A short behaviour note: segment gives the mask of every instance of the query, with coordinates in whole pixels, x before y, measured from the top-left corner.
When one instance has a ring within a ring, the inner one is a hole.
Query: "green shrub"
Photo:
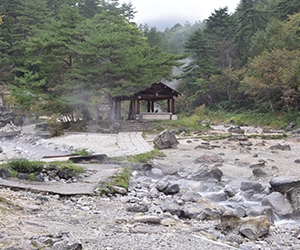
[[[88,151],[84,148],[82,149],[78,149],[74,151],[74,153],[82,156],[87,155],[89,155]]]
[[[31,173],[29,176],[29,180],[32,181],[36,180],[35,179],[35,177],[34,173]]]
[[[149,152],[136,155],[131,155],[127,157],[127,159],[129,162],[140,163],[146,163],[150,160],[156,157],[165,157],[165,155],[157,149],[155,149]]]
[[[22,158],[15,158],[8,160],[7,164],[11,169],[21,173],[31,173],[42,167],[44,163],[39,161],[29,161],[28,159]]]

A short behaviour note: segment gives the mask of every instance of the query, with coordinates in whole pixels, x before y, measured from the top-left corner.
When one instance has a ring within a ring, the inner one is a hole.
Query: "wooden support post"
[[[147,112],[150,113],[151,112],[150,109],[150,102],[152,101],[147,101]]]
[[[151,110],[153,114],[154,111],[154,101],[151,101]]]
[[[137,99],[137,114],[140,114],[140,101],[141,100]]]
[[[167,99],[167,111],[169,114],[170,110],[170,99]]]
[[[173,97],[171,100],[171,102],[172,114],[175,114],[175,101]]]
[[[134,99],[132,101],[133,114],[135,117],[136,111],[136,103]]]

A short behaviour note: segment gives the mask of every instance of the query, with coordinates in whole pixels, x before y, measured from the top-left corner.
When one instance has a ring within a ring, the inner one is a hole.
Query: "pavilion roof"
[[[180,93],[161,82],[154,82],[156,83],[152,83],[150,87],[144,90],[137,92],[134,94],[130,96],[121,96],[115,97],[112,99],[119,100],[125,100],[136,99],[148,101],[156,101],[169,99],[180,96],[181,95]]]

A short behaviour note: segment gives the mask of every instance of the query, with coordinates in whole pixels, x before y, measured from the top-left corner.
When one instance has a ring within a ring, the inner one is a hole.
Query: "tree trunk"
[[[82,112],[83,120],[88,121],[89,121],[93,120],[87,107],[85,106],[84,106],[81,111]]]

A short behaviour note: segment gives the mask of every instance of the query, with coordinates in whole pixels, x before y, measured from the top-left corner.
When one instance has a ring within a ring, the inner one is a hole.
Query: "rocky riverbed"
[[[0,202],[1,210],[0,243],[1,249],[202,249],[300,249],[300,231],[298,219],[299,201],[298,196],[300,145],[298,133],[290,133],[288,137],[278,140],[270,140],[262,139],[264,133],[261,128],[243,127],[244,133],[236,133],[234,137],[209,141],[180,135],[178,148],[160,150],[167,156],[157,158],[146,164],[117,163],[131,168],[133,174],[128,191],[120,189],[118,194],[107,197],[96,191],[93,196],[63,196],[47,193],[34,193],[23,190],[13,190],[6,188],[0,189],[0,195],[10,202]],[[209,135],[217,135],[228,133],[229,126],[217,126]],[[34,145],[40,144],[34,139],[25,135],[18,140]],[[150,144],[154,136],[148,134],[147,138]],[[252,138],[247,138],[245,134],[257,134]],[[65,145],[71,146],[72,142],[64,141]],[[278,134],[283,131],[267,131]]]

